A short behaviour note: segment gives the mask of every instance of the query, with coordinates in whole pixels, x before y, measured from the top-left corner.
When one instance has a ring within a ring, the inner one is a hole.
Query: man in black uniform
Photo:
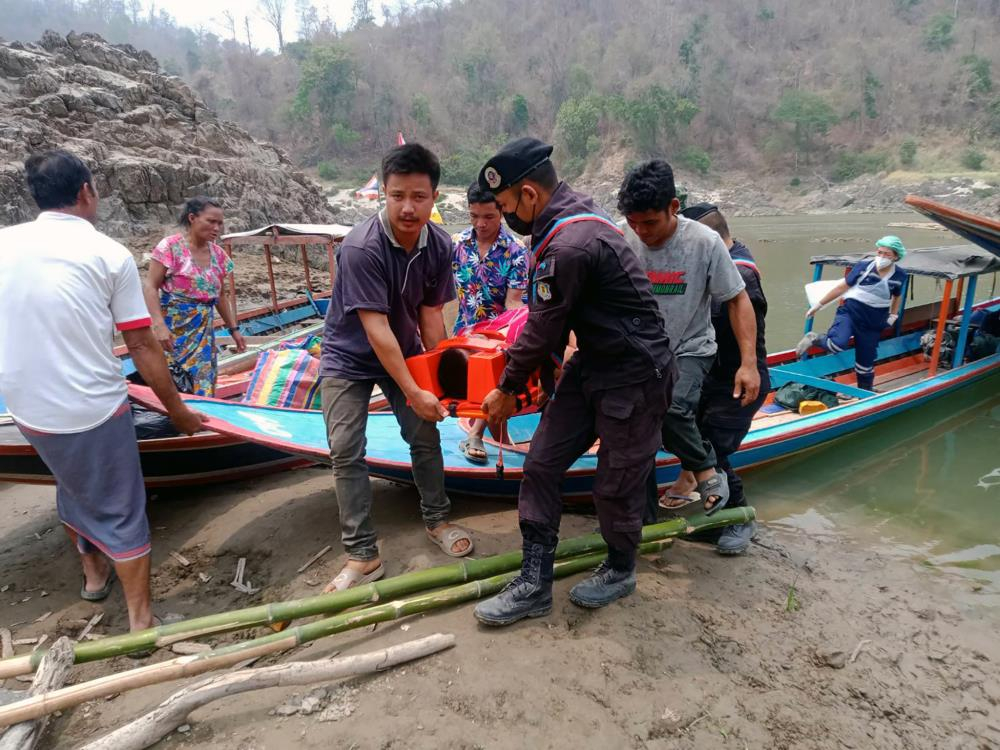
[[[507,625],[523,618],[547,615],[552,609],[553,566],[562,508],[560,483],[571,464],[601,438],[593,495],[603,536],[609,547],[608,558],[591,577],[573,587],[569,598],[582,607],[600,607],[635,591],[635,552],[640,538],[645,479],[653,466],[674,377],[674,363],[649,280],[613,222],[596,211],[594,202],[560,182],[549,158],[553,148],[529,137],[510,142],[483,166],[479,178],[481,187],[493,191],[510,227],[520,234],[531,234],[533,267],[529,284],[529,317],[509,356],[500,384],[482,403],[496,435],[497,425],[514,413],[531,374],[564,350],[570,330],[575,333],[578,351],[569,359],[544,411],[525,462],[518,503],[524,555],[521,574],[498,595],[477,605],[474,616],[486,625]]]
[[[719,234],[745,283],[745,289],[753,308],[756,321],[756,359],[760,382],[759,395],[746,405],[733,395],[735,388],[735,375],[741,364],[741,351],[726,308],[727,303],[720,305],[713,302],[711,314],[718,348],[716,358],[704,381],[697,416],[697,423],[702,436],[709,441],[715,450],[718,468],[724,470],[727,476],[730,494],[729,508],[746,505],[742,481],[730,463],[730,455],[736,452],[751,427],[753,418],[763,403],[770,389],[765,338],[765,321],[767,301],[762,288],[760,273],[751,252],[742,242],[733,239],[724,216],[714,204],[700,203],[684,209],[681,213],[686,217],[708,226]],[[748,549],[756,528],[755,522],[727,526],[723,531],[706,532],[716,544],[719,554],[740,555]]]

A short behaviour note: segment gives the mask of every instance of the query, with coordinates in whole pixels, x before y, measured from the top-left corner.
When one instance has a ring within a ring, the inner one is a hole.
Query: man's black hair
[[[24,163],[27,175],[27,182],[33,198],[39,209],[45,210],[73,207],[77,202],[80,191],[84,184],[93,185],[93,177],[87,165],[78,157],[68,151],[57,149],[30,156]]]
[[[222,209],[221,205],[217,200],[204,196],[196,196],[188,200],[185,204],[180,214],[178,221],[181,226],[186,227],[190,227],[190,215],[198,216],[205,210],[210,207]]]
[[[558,187],[559,181],[555,167],[551,160],[546,160],[537,166],[517,183],[521,184],[525,181],[530,181],[535,183],[547,191],[552,192]]]
[[[698,220],[701,223],[716,231],[724,240],[731,238],[730,232],[727,221],[720,211],[716,210],[707,213]]]
[[[490,191],[484,190],[479,187],[478,181],[471,183],[467,191],[467,201],[470,207],[474,204],[487,204],[491,203],[500,206],[494,194]]]
[[[622,183],[618,196],[618,210],[625,215],[649,211],[666,211],[676,195],[673,171],[670,165],[664,160],[652,160],[637,166],[629,171]]]
[[[383,186],[385,186],[389,177],[394,174],[402,175],[419,174],[426,174],[430,179],[432,189],[436,190],[439,184],[441,170],[438,158],[427,148],[417,143],[409,143],[395,147],[389,151],[383,159],[381,169]]]

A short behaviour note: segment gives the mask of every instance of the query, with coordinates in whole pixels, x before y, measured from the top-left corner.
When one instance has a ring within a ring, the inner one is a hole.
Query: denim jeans
[[[413,478],[420,496],[421,511],[425,525],[432,529],[445,521],[450,511],[450,501],[445,492],[443,462],[439,432],[436,423],[423,420],[407,405],[405,396],[392,379],[355,381],[325,376],[321,382],[322,407],[326,424],[340,517],[342,540],[350,558],[356,560],[371,560],[378,557],[377,537],[372,518],[373,497],[365,458],[366,430],[370,397],[377,383],[389,402],[401,430],[402,437],[410,447]]]

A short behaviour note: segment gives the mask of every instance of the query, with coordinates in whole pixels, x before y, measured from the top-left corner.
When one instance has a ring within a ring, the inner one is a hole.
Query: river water
[[[803,529],[820,541],[830,535],[845,534],[866,539],[881,551],[903,557],[936,573],[956,577],[956,594],[974,604],[1000,607],[1000,377],[993,377],[983,383],[826,446],[747,473],[746,482],[750,500],[769,523]],[[731,220],[732,233],[748,245],[758,260],[769,305],[767,320],[768,351],[791,348],[800,337],[806,303],[802,286],[811,279],[809,256],[866,250],[883,234],[898,234],[908,248],[963,244],[962,240],[948,232],[887,226],[891,222],[922,222],[916,213],[899,214],[760,217]],[[939,299],[942,287],[934,280],[923,278],[916,281],[916,303]],[[991,296],[993,277],[982,277],[976,294],[980,300]],[[816,328],[823,329],[833,313],[824,311]],[[834,278],[835,270],[828,268],[824,278]]]

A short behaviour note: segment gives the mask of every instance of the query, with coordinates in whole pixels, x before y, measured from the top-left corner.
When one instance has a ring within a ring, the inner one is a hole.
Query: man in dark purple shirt
[[[387,398],[411,452],[412,472],[420,496],[422,516],[430,539],[449,555],[462,556],[472,551],[472,541],[467,532],[447,522],[451,504],[444,490],[443,457],[436,423],[448,415],[434,394],[417,386],[404,359],[436,346],[446,335],[441,306],[455,298],[450,235],[430,222],[440,175],[439,161],[430,151],[416,143],[393,148],[381,163],[387,207],[349,232],[337,254],[337,274],[324,328],[321,362],[321,393],[340,514],[342,537],[349,558],[344,568],[328,586],[327,591],[344,589],[381,578],[384,573],[371,514],[372,496],[365,456],[365,436],[369,400],[376,383]]]

